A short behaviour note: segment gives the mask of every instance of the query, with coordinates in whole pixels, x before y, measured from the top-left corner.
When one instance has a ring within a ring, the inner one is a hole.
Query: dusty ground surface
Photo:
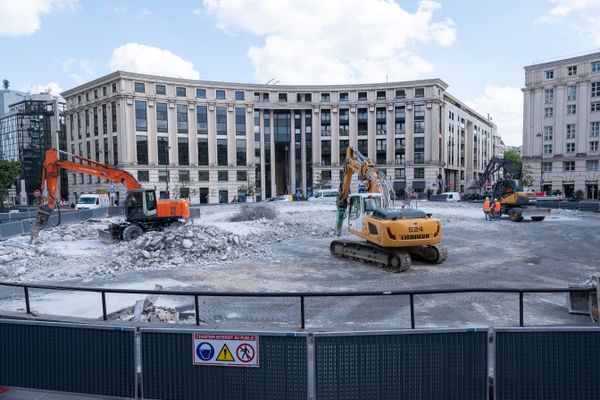
[[[277,212],[275,219],[230,222],[240,211],[240,205],[207,206],[193,225],[175,228],[160,234],[149,234],[135,242],[106,245],[98,241],[96,230],[109,222],[103,221],[61,227],[44,232],[33,244],[25,236],[0,243],[0,280],[105,287],[151,289],[158,283],[166,289],[243,292],[381,291],[424,288],[505,287],[565,287],[571,282],[582,282],[593,273],[600,273],[597,251],[600,247],[599,216],[563,210],[553,210],[553,216],[542,222],[511,223],[508,219],[485,223],[479,205],[464,203],[451,204],[422,202],[417,206],[443,220],[444,242],[449,247],[449,258],[444,264],[434,266],[416,262],[409,271],[397,275],[366,264],[332,258],[328,251],[335,219],[335,206],[331,204],[289,203],[270,204]],[[306,300],[306,326],[315,329],[387,329],[409,327],[408,297],[311,298]],[[473,294],[415,296],[415,316],[418,327],[445,326],[493,326],[518,324],[518,297],[514,295]],[[207,327],[295,328],[300,324],[299,299],[269,298],[263,299],[206,297],[200,299],[201,317]],[[101,310],[99,294],[47,292],[32,290],[32,309],[40,313],[97,318]],[[590,317],[568,314],[564,293],[525,296],[525,323],[529,325],[561,324],[591,325]],[[24,309],[22,291],[0,287],[0,309],[14,311]],[[176,306],[185,316],[192,299],[161,296],[156,305],[173,311]],[[108,311],[112,312],[131,305],[143,295],[108,295]]]

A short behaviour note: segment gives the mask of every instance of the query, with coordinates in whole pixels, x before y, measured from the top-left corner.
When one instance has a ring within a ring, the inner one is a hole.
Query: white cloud
[[[66,10],[74,11],[78,6],[78,0],[29,0],[25,1],[19,0],[0,0],[0,36],[12,36],[31,35],[37,31],[41,25],[41,18],[55,10],[61,11]]]
[[[46,92],[50,93],[50,94],[58,96],[63,91],[59,84],[55,82],[49,82],[46,84],[31,84],[24,87],[24,91],[32,94],[36,94]]]
[[[600,45],[600,0],[547,0],[554,5],[554,6],[543,15],[535,20],[536,23],[545,24],[560,24],[579,34],[584,40],[593,42],[594,45]]]
[[[404,10],[394,0],[304,0],[300,2],[293,0],[263,1],[247,0],[204,0],[204,5],[208,13],[214,16],[218,27],[231,35],[239,31],[263,37],[265,42],[249,49],[248,55],[254,66],[254,80],[264,82],[274,77],[284,83],[294,84],[305,83],[344,83],[384,81],[387,77],[391,80],[405,80],[428,76],[435,69],[430,62],[417,55],[417,47],[430,44],[449,46],[455,42],[455,24],[451,19],[435,20],[433,14],[442,7],[439,3],[429,0],[420,0],[416,11],[411,13]]]
[[[199,74],[194,67],[193,63],[189,62],[167,50],[164,50],[156,47],[144,45],[136,43],[128,43],[115,49],[110,60],[108,65],[111,70],[119,70],[142,73],[193,79],[199,79]]]
[[[74,82],[77,83],[83,83],[98,77],[98,64],[96,61],[79,59],[75,58],[69,58],[71,59],[63,60],[58,59],[54,60],[61,65],[62,72]]]
[[[194,8],[192,11],[193,14],[196,15],[202,15],[202,10],[199,8]]]
[[[514,87],[485,86],[484,95],[471,101],[466,101],[467,105],[479,113],[485,116],[488,112],[492,118],[492,122],[496,123],[498,128],[498,132],[506,145],[522,145],[523,119],[523,94],[520,88]]]

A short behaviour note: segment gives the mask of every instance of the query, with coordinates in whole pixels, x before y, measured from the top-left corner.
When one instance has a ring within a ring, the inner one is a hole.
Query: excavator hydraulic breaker
[[[38,237],[40,231],[44,229],[48,222],[50,216],[53,210],[49,206],[45,205],[38,206],[38,213],[36,218],[31,228],[30,235],[33,237]]]

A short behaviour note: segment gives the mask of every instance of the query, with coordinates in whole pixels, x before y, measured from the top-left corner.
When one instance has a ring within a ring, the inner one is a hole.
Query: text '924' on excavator
[[[343,170],[343,174],[337,201],[337,210],[336,233],[340,236],[344,220],[348,219],[348,232],[366,240],[360,241],[339,239],[331,242],[330,251],[334,256],[373,263],[395,272],[403,272],[411,267],[411,254],[428,263],[442,263],[447,257],[447,249],[441,244],[442,236],[441,222],[420,210],[391,208],[391,192],[385,175],[376,170],[375,163],[361,154],[358,150],[348,146]],[[366,193],[350,194],[351,178],[355,173],[364,184]]]
[[[123,184],[127,189],[124,205],[125,222],[111,223],[107,230],[99,230],[100,240],[109,243],[120,240],[132,240],[142,235],[145,231],[158,230],[177,222],[190,216],[189,204],[187,200],[158,200],[154,189],[143,189],[141,185],[129,172],[79,156],[61,152],[56,149],[50,149],[46,151],[42,174],[40,205],[37,217],[31,228],[31,237],[37,237],[40,231],[45,227],[52,212],[56,205],[57,186],[61,169],[96,176],[100,178]],[[64,160],[59,158],[60,153],[72,158],[74,161]]]

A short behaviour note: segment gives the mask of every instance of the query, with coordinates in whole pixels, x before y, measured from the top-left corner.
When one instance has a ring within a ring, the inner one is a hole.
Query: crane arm
[[[387,207],[390,202],[390,189],[385,175],[377,171],[375,163],[363,155],[356,149],[352,147],[347,147],[342,179],[340,183],[340,188],[336,204],[337,210],[336,233],[340,235],[345,213],[347,205],[353,175],[357,174],[358,178],[364,182],[366,192],[373,193],[382,193],[382,203],[383,207]]]
[[[80,161],[79,162],[63,160],[59,160],[59,151],[53,148],[46,151],[45,159],[42,174],[41,190],[43,194],[47,189],[47,194],[42,200],[47,202],[49,208],[53,209],[55,204],[58,180],[61,169],[82,173],[121,183],[129,190],[138,189],[142,188],[139,182],[129,173],[120,169],[91,160],[80,156],[72,155],[72,159]]]

